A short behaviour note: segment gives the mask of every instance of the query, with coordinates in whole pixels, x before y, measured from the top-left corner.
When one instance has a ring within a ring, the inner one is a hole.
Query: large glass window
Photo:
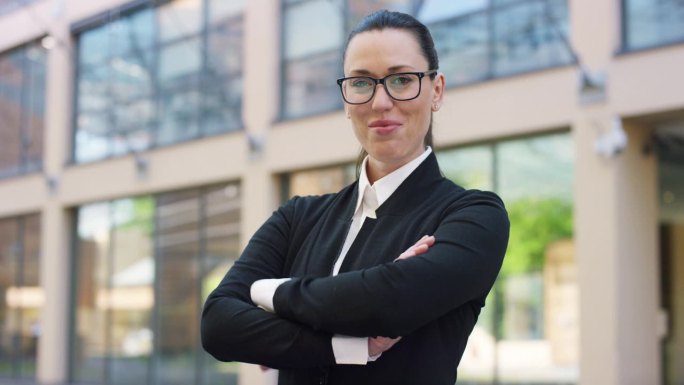
[[[176,0],[156,6],[146,5],[129,12],[111,13],[96,24],[78,31],[78,45],[77,101],[73,157],[76,162],[86,162],[238,129],[242,126],[243,9],[245,1],[231,1],[229,5],[217,0]]]
[[[36,373],[37,347],[41,332],[40,315],[44,297],[39,281],[41,223],[39,215],[28,215],[26,216],[0,219],[0,379],[34,378]]]
[[[236,183],[216,186],[91,204],[78,208],[76,215],[78,239],[77,243],[74,324],[72,343],[72,377],[76,383],[111,384],[237,384],[237,365],[217,362],[201,349],[199,339],[199,315],[205,299],[239,255],[240,191]]]
[[[349,184],[355,181],[356,177],[356,171],[354,165],[350,164],[346,165],[336,166],[297,171],[282,175],[280,179],[281,183],[281,200],[283,203],[294,196],[319,195],[337,192]]]
[[[0,15],[11,12],[23,6],[27,6],[37,0],[24,0],[20,1],[16,0],[0,0]]]
[[[675,42],[684,42],[684,3],[679,0],[623,0],[623,49],[632,50],[650,47]]]
[[[387,0],[370,2],[353,0],[284,0],[283,67],[282,118],[291,118],[338,109],[342,102],[334,79],[342,75],[341,53],[346,36],[365,15],[382,8],[413,14],[431,29],[440,60],[440,70],[445,73],[448,85],[455,86],[528,71],[572,63],[573,57],[566,44],[568,37],[568,14],[566,0],[425,0]]]
[[[42,169],[44,122],[46,53],[39,43],[32,43],[0,54],[0,178],[38,171]]]
[[[496,191],[506,203],[511,223],[511,232],[508,250],[498,279],[470,339],[459,370],[459,381],[470,384],[569,384],[578,382],[578,288],[573,241],[573,163],[571,138],[569,134],[560,133],[437,152],[440,166],[446,176],[466,188],[490,189]]]

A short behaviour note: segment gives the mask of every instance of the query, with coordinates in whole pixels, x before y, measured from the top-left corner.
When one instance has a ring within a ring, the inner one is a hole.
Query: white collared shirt
[[[371,185],[367,176],[366,168],[368,157],[365,158],[361,166],[361,172],[359,178],[356,208],[353,217],[351,225],[341,252],[333,268],[333,276],[337,275],[349,249],[359,232],[366,218],[376,219],[375,209],[383,204],[396,190],[411,173],[429,156],[432,151],[431,147],[428,147],[421,155],[394,171],[380,179]],[[374,195],[377,202],[377,204],[365,202],[364,196],[368,197],[370,195],[371,200]]]

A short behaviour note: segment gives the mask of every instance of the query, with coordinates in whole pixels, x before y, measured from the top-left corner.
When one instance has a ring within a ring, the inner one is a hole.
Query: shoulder
[[[445,178],[440,182],[439,194],[445,208],[445,213],[460,213],[467,212],[476,213],[480,216],[484,217],[488,217],[494,220],[508,224],[508,216],[505,205],[502,199],[495,192],[475,189],[466,189]]]
[[[339,211],[344,209],[355,196],[355,182],[336,193],[325,194],[321,195],[297,196],[292,197],[280,207],[279,211],[283,212],[288,217],[294,220],[301,220],[307,218],[318,218],[326,212],[332,210]]]

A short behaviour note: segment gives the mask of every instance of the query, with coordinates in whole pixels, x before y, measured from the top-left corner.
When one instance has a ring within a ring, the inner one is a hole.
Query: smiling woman
[[[344,55],[344,77],[337,80],[353,130],[364,151],[358,180],[334,194],[293,198],[286,203],[256,232],[238,260],[205,303],[202,319],[202,340],[204,348],[219,360],[249,362],[280,369],[279,384],[453,384],[466,343],[500,268],[507,245],[509,225],[503,202],[494,193],[463,189],[442,176],[431,146],[432,114],[441,108],[445,82],[428,29],[409,14],[381,11],[368,16],[350,33]]]

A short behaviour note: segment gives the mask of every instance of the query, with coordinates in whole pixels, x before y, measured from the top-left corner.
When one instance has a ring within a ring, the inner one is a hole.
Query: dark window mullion
[[[494,22],[496,9],[494,7],[491,3],[492,0],[490,0],[490,3],[485,11],[487,22],[487,27],[488,29],[487,34],[488,56],[487,67],[487,71],[485,79],[492,79],[496,77],[496,63],[497,58],[496,51],[496,44],[495,40],[496,32],[496,27]]]
[[[159,77],[160,63],[160,24],[157,11],[159,1],[153,0],[154,24],[155,22],[154,30],[155,32],[151,50],[152,54],[151,63],[152,72],[150,82],[151,80],[151,96],[153,104],[153,117],[148,128],[151,137],[149,145],[149,148],[154,148],[158,146],[158,140],[160,129],[160,124],[161,104],[160,95],[163,95],[160,91]]]
[[[104,378],[106,384],[112,384],[113,342],[113,312],[111,304],[113,288],[113,277],[115,269],[114,253],[115,229],[113,224],[114,212],[114,200],[107,203],[108,207],[109,239],[106,258],[106,297],[107,298],[105,310],[105,347],[106,355],[104,361]]]
[[[24,174],[28,172],[28,150],[30,141],[29,137],[29,130],[27,126],[28,119],[27,114],[30,113],[30,104],[28,99],[30,94],[29,81],[30,81],[27,50],[29,46],[26,46],[20,50],[21,54],[21,62],[22,84],[20,100],[19,104],[20,112],[19,127],[18,127],[20,139],[20,148],[17,168],[18,174]]]
[[[203,306],[202,300],[203,294],[202,288],[203,280],[208,271],[205,271],[206,263],[206,247],[207,207],[207,196],[208,188],[203,188],[198,195],[199,202],[198,235],[198,256],[195,261],[196,265],[196,271],[198,271],[196,282],[197,303],[196,310],[196,314],[201,314]],[[195,364],[196,376],[195,375],[196,384],[203,385],[205,380],[204,371],[205,357],[202,353],[203,349],[201,342],[201,338],[198,338],[196,342]]]
[[[200,42],[201,63],[200,67],[201,69],[197,86],[199,94],[199,99],[196,107],[197,119],[196,117],[198,127],[196,137],[201,137],[205,136],[204,112],[206,103],[207,93],[200,91],[205,89],[211,83],[208,78],[209,68],[208,48],[209,38],[209,25],[209,7],[208,0],[203,0],[202,5],[202,26],[200,32],[201,41]]]
[[[152,344],[153,348],[152,353],[148,361],[148,384],[159,384],[159,378],[157,374],[160,367],[159,362],[160,361],[161,343],[160,339],[161,335],[161,317],[160,313],[161,295],[161,267],[162,263],[159,241],[159,222],[160,224],[159,207],[160,203],[159,194],[150,198],[155,200],[154,205],[155,209],[151,219],[153,222],[152,239],[153,249],[154,273],[153,286],[153,301],[151,325],[153,342]]]

